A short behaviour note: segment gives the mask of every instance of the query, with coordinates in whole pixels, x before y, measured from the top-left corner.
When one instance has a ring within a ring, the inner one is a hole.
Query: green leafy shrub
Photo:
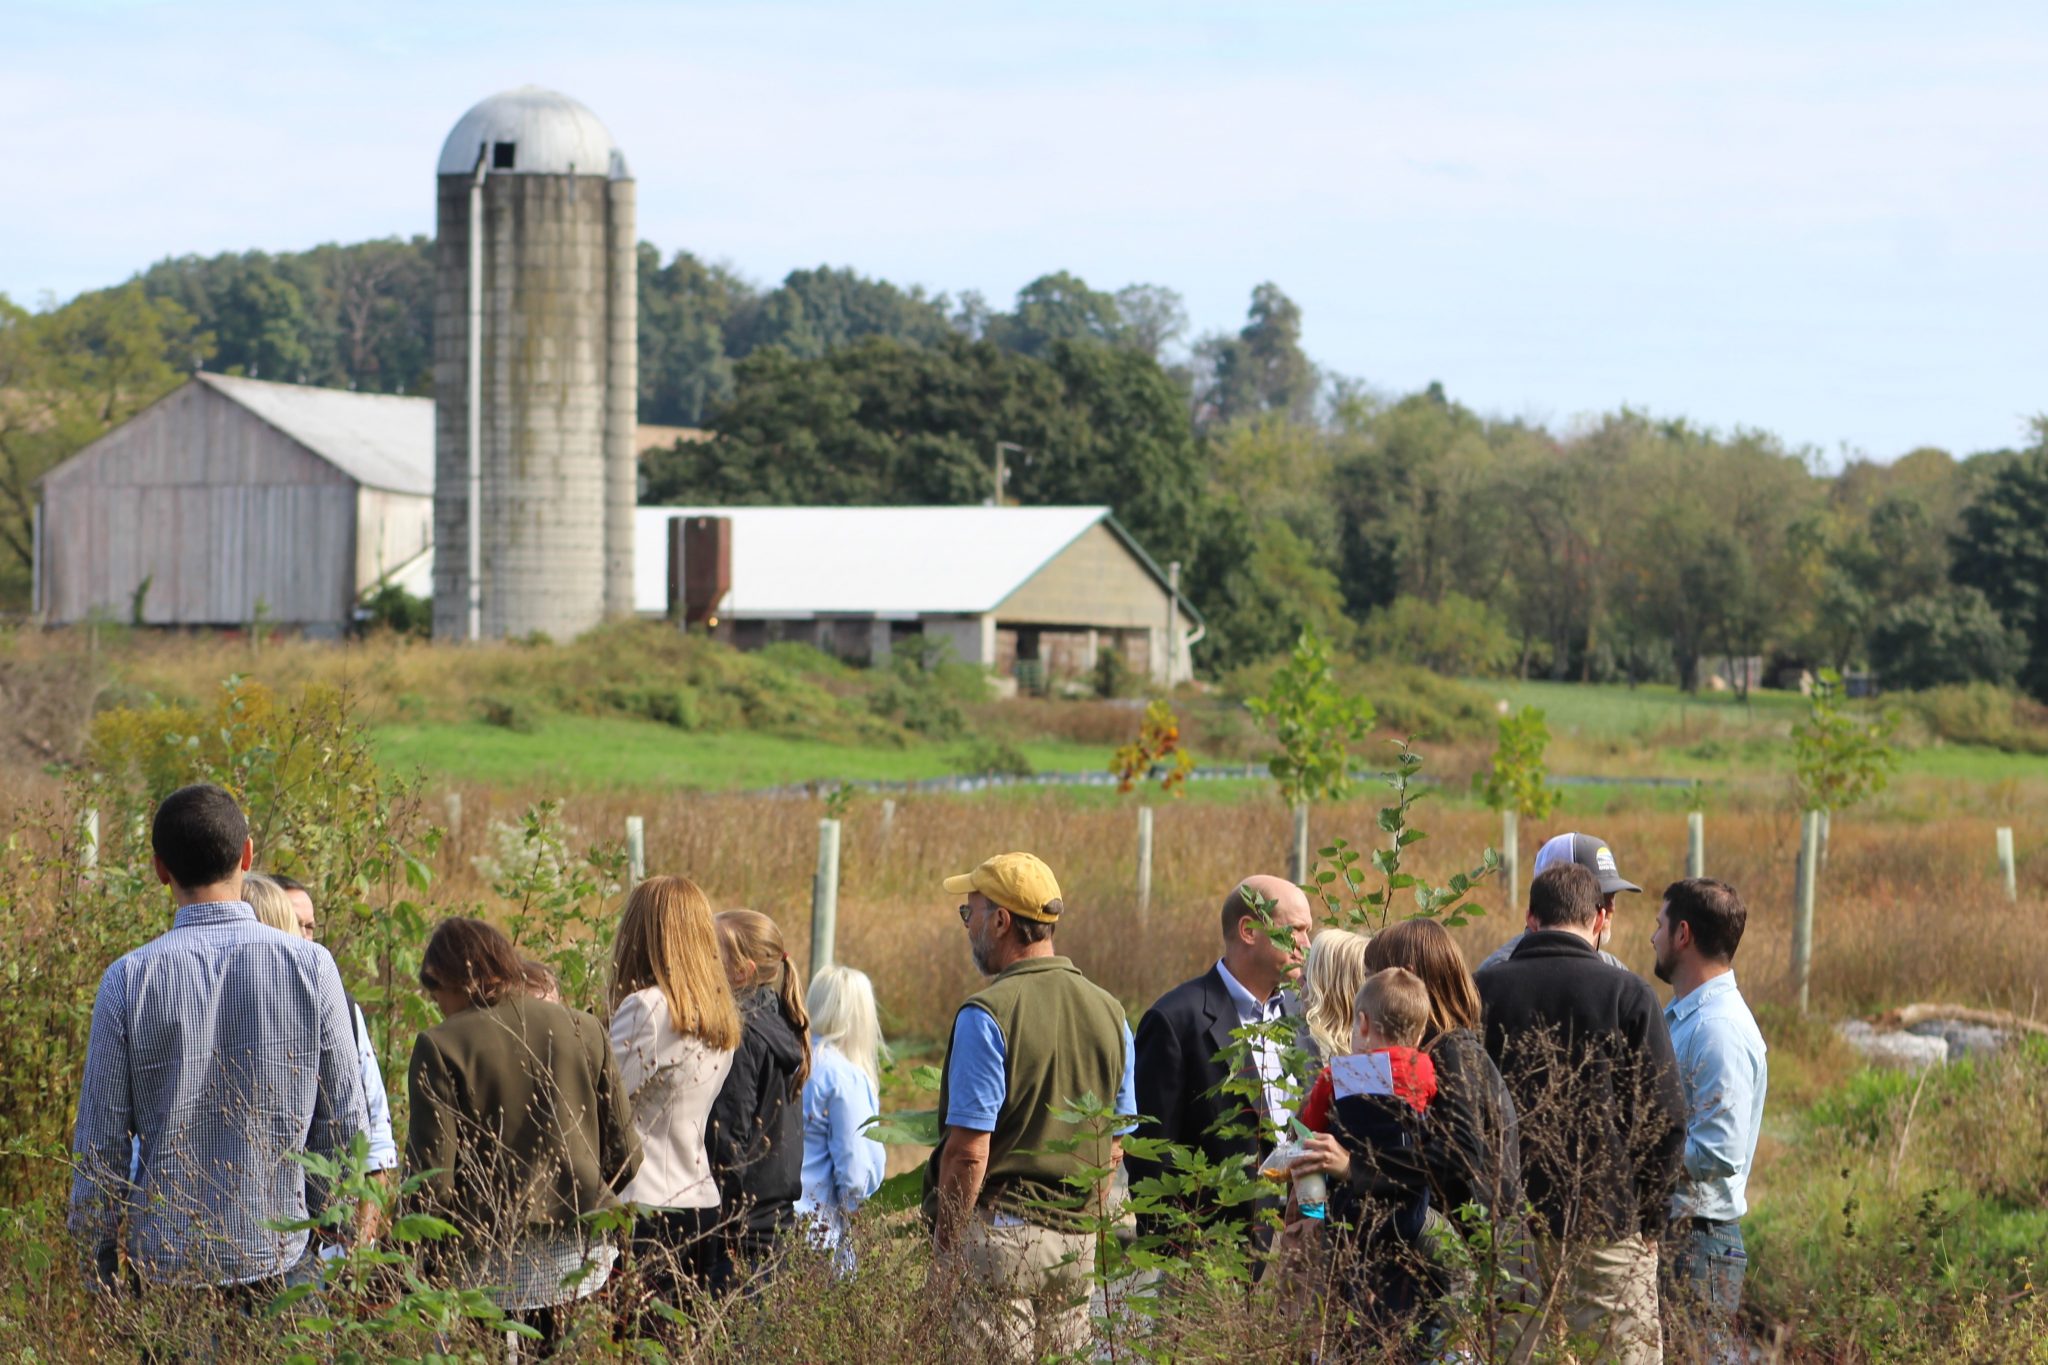
[[[1504,616],[1488,604],[1451,592],[1437,601],[1404,595],[1370,613],[1362,629],[1358,649],[1367,658],[1418,666],[1446,676],[1505,676],[1513,670],[1520,653]]]
[[[527,698],[505,694],[486,694],[478,699],[477,708],[478,716],[485,724],[523,734],[534,733],[539,727],[538,708]]]
[[[2016,691],[1979,682],[1965,685],[1932,688],[1895,698],[1922,738],[1952,743],[1984,745],[2013,753],[2048,754],[2048,707]]]
[[[432,629],[432,604],[430,600],[414,596],[395,583],[387,583],[364,599],[363,608],[367,615],[368,628],[387,630],[400,635],[428,638]]]
[[[989,737],[972,739],[962,750],[958,766],[962,773],[979,776],[1029,777],[1034,773],[1034,766],[1028,756],[1017,746],[1007,741]]]

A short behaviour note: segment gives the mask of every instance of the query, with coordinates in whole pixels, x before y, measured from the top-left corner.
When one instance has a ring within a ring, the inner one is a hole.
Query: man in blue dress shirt
[[[1738,989],[1732,962],[1746,925],[1746,910],[1735,888],[1719,880],[1690,878],[1667,887],[1652,938],[1656,976],[1674,987],[1674,998],[1664,1010],[1688,1111],[1682,1182],[1673,1199],[1672,1275],[1679,1292],[1705,1313],[1712,1358],[1731,1358],[1728,1328],[1738,1308],[1747,1259],[1739,1221],[1747,1211],[1746,1184],[1754,1160],[1767,1089],[1766,1045]]]
[[[367,1121],[355,1041],[336,964],[324,948],[259,923],[240,893],[252,854],[246,819],[227,791],[199,784],[173,792],[159,805],[151,830],[156,874],[171,888],[178,909],[170,931],[116,961],[104,975],[95,1003],[74,1139],[77,1164],[70,1200],[71,1226],[83,1244],[89,1275],[106,1288],[120,1285],[118,1239],[125,1220],[129,1268],[144,1283],[232,1289],[235,1300],[253,1308],[307,1272],[307,1233],[272,1226],[319,1212],[323,1197],[293,1153],[340,1157]]]

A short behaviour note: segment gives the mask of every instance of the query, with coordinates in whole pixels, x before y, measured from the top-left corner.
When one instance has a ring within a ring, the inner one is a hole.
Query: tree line
[[[1895,687],[1985,680],[2048,692],[2048,421],[2035,420],[2023,447],[1958,457],[1927,447],[1888,463],[1853,458],[1838,470],[1760,430],[1721,432],[1624,408],[1559,429],[1477,413],[1436,386],[1396,396],[1321,371],[1302,349],[1300,308],[1271,282],[1254,289],[1241,328],[1192,338],[1181,297],[1159,284],[1099,290],[1064,270],[1031,281],[1006,309],[828,267],[795,271],[766,289],[723,266],[642,243],[639,269],[642,421],[708,427],[718,438],[651,454],[643,465],[647,502],[974,503],[992,497],[996,446],[1006,442],[1007,502],[1108,504],[1157,559],[1183,562],[1188,594],[1210,623],[1201,663],[1216,674],[1279,654],[1307,624],[1358,650],[1455,673],[1704,683],[1723,659],[1763,658],[1767,667],[1872,667]],[[202,367],[266,378],[387,392],[430,393],[432,241],[418,236],[274,255],[254,252],[164,260],[123,285],[35,311],[0,301],[0,593],[25,597],[33,481],[52,464]]]

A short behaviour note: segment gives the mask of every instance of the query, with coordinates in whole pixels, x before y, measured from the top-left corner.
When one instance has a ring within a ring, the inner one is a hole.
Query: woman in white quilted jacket
[[[643,1164],[622,1197],[640,1211],[633,1242],[643,1283],[654,1296],[679,1309],[696,1290],[723,1291],[729,1276],[718,1235],[721,1198],[705,1153],[705,1120],[729,1071],[742,1027],[721,961],[710,900],[696,883],[683,877],[656,876],[635,886],[621,915],[613,949],[610,1038],[644,1152]]]

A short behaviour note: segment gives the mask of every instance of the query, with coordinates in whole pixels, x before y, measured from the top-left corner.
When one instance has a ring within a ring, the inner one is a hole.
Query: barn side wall
[[[357,488],[338,468],[204,385],[194,381],[102,438],[45,479],[43,494],[46,618],[57,623],[82,622],[94,613],[128,621],[139,586],[147,580],[140,619],[152,625],[238,625],[252,620],[261,601],[266,619],[281,624],[335,626],[351,618]]]

